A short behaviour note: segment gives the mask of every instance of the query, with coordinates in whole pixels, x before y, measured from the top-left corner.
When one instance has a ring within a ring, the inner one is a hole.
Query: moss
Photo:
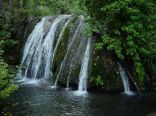
[[[56,53],[53,64],[53,68],[54,72],[56,71],[58,66],[59,66],[60,63],[63,59],[65,55],[67,47],[67,44],[66,43],[68,42],[69,32],[70,34],[70,29],[71,28],[67,27],[64,32],[63,36],[61,37],[63,38],[60,43],[58,47],[58,51],[57,49]]]
[[[70,80],[70,86],[73,86],[75,89],[77,86],[79,81],[78,79],[81,66],[80,67],[81,63],[80,61],[72,62],[72,60],[73,58],[77,58],[79,56],[75,56],[73,55],[77,55],[77,48],[80,44],[80,40],[78,36],[74,41],[75,45],[75,47],[71,49],[70,49],[67,55],[67,51],[70,41],[72,41],[73,36],[79,24],[80,19],[79,21],[78,15],[74,15],[65,29],[61,39],[60,44],[59,44],[54,58],[53,67],[54,77],[53,75],[54,80],[55,80],[59,73],[61,64],[65,57],[66,54],[68,58],[69,59],[65,59],[65,64],[63,64],[63,69],[62,67],[61,73],[59,77],[58,83],[61,85],[66,85],[67,83],[67,79],[70,74],[69,82]],[[76,50],[74,53],[72,50]],[[70,62],[71,63],[72,63],[72,68],[71,66]],[[79,30],[80,32],[80,34],[82,30]],[[81,36],[81,34],[79,35]],[[81,49],[83,49],[82,47]]]
[[[68,42],[71,36],[72,32],[73,29],[75,25],[74,24],[77,18],[75,17],[77,16],[73,16],[73,18],[70,23],[69,23],[64,31],[64,32],[61,38],[60,44],[59,44],[54,58],[53,65],[53,71],[55,74],[54,78],[55,78],[57,73],[58,73],[58,70],[63,60],[63,59],[65,56],[67,49]]]

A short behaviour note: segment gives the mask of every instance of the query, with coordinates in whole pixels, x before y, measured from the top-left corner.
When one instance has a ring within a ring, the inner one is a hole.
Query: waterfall
[[[125,70],[122,65],[118,62],[117,62],[120,75],[124,86],[124,93],[128,95],[134,95],[134,92],[131,91],[130,86],[128,75],[127,75]]]
[[[63,60],[60,67],[59,72],[55,81],[54,86],[52,86],[52,88],[56,88],[57,86],[58,80],[62,71],[63,67],[65,64],[67,60],[68,56],[70,53],[70,51],[72,48],[76,39],[77,39],[79,32],[80,31],[84,30],[83,29],[84,22],[83,24],[83,22],[84,20],[82,16],[78,17],[80,18],[80,21],[78,26],[75,32],[74,33],[74,34],[70,43],[69,44],[67,48],[67,51]],[[70,83],[68,82],[69,80],[69,76],[67,79],[67,83]],[[72,63],[71,64],[72,66]]]
[[[87,89],[87,83],[88,71],[88,67],[90,55],[90,50],[91,46],[90,48],[91,44],[90,46],[91,42],[90,38],[89,37],[86,49],[82,63],[81,69],[79,77],[79,82],[78,91],[86,91]]]
[[[64,20],[69,18],[71,16],[69,15],[60,15],[54,20],[50,27],[46,35],[46,31],[45,30],[49,27],[45,27],[46,25],[46,21],[49,20],[49,17],[43,17],[41,21],[38,23],[36,25],[33,31],[28,38],[25,44],[24,48],[23,55],[21,63],[21,68],[18,75],[17,76],[23,77],[24,75],[24,79],[26,79],[30,78],[31,80],[35,80],[41,78],[48,78],[52,76],[51,68],[53,52],[54,51],[53,45],[54,47],[55,36],[56,30],[59,24]]]
[[[67,78],[66,89],[67,90],[69,90],[70,89],[69,84],[69,82],[71,71],[69,71],[69,74]]]
[[[44,81],[49,79],[53,80],[51,88],[56,88],[60,82],[64,85],[66,84],[66,90],[68,90],[70,86],[71,81],[75,88],[78,79],[78,89],[77,93],[87,93],[87,81],[89,69],[89,64],[91,49],[91,37],[85,37],[83,33],[85,31],[86,27],[83,16],[73,15],[58,15],[60,16],[43,17],[40,22],[37,23],[32,32],[29,36],[25,43],[22,56],[21,62],[21,66],[16,76],[19,82],[26,82],[33,84],[38,84],[38,81]],[[118,63],[119,70],[123,83],[125,89],[125,93],[129,94],[133,93],[131,92],[128,77],[124,69],[120,63]]]
[[[91,40],[89,37],[87,44],[85,52],[82,63],[80,72],[79,79],[78,92],[77,90],[76,94],[79,95],[83,94],[87,92],[87,82],[88,74],[89,62],[90,56],[91,44]]]
[[[78,91],[87,91],[87,87],[88,67],[90,54],[90,50],[91,38],[87,39],[84,35],[83,33],[85,28],[84,17],[80,15],[81,16],[69,15],[60,15],[56,17],[43,17],[40,22],[37,23],[34,29],[30,35],[25,43],[24,49],[23,50],[23,54],[21,62],[21,67],[18,74],[16,76],[20,78],[19,82],[23,82],[27,84],[39,84],[39,82],[46,81],[50,79],[55,81],[52,82],[53,86],[49,86],[52,88],[56,88],[61,80],[61,82],[66,82],[66,87],[69,88],[70,86],[69,84],[72,79],[72,82],[77,83],[78,78],[79,76],[79,87]]]

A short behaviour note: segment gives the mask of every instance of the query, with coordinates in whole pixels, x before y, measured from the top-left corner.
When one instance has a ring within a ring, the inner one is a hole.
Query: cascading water
[[[66,89],[67,91],[70,87],[70,82],[74,83],[76,86],[78,81],[78,91],[75,92],[79,95],[87,92],[87,81],[89,69],[89,64],[91,49],[91,38],[87,39],[83,34],[83,33],[85,29],[84,18],[83,16],[65,15],[61,15],[57,17],[43,17],[41,21],[37,23],[34,29],[30,35],[29,36],[26,42],[24,47],[23,54],[21,62],[21,67],[17,76],[22,82],[29,81],[29,83],[34,83],[38,84],[39,79],[40,80],[45,80],[51,77],[52,77],[53,81],[55,78],[54,84],[52,87],[56,88],[59,82],[66,84]],[[129,95],[132,95],[133,93],[130,89],[130,87],[128,77],[124,69],[120,63],[118,61],[118,66],[119,70],[123,83],[125,89],[125,93]]]
[[[17,73],[17,78],[22,78],[20,79],[26,80],[27,77],[24,76],[27,74],[29,63],[30,65],[31,58],[33,53],[34,53],[36,45],[37,44],[41,41],[44,35],[44,31],[43,29],[46,18],[45,16],[35,27],[33,31],[28,38],[27,42],[26,43],[24,48],[23,55],[21,63],[21,68],[23,69],[20,69],[18,75]],[[29,56],[28,54],[29,52]],[[25,66],[26,65],[28,66]]]
[[[51,67],[53,51],[53,46],[55,38],[55,33],[58,26],[62,21],[69,18],[71,16],[69,15],[60,15],[62,16],[58,16],[53,22],[47,34],[46,34],[45,30],[46,30],[44,26],[46,25],[45,22],[50,18],[48,17],[43,17],[41,21],[36,25],[33,31],[28,38],[25,45],[22,59],[21,66],[24,69],[21,69],[18,75],[18,76],[22,77],[24,76],[23,80],[30,78],[31,80],[31,82],[36,82],[36,79],[42,78],[48,78],[52,76]]]
[[[88,72],[89,53],[90,49],[90,39],[88,40],[83,34],[84,28],[85,30],[84,18],[83,16],[65,15],[61,15],[57,17],[43,17],[41,21],[37,23],[34,29],[28,38],[26,42],[24,47],[22,60],[21,63],[21,69],[20,69],[18,74],[16,76],[20,78],[19,82],[24,82],[24,84],[34,84],[34,83],[38,84],[39,81],[42,81],[47,79],[52,76],[52,79],[56,79],[53,86],[51,87],[57,87],[59,81],[66,81],[67,85],[67,89],[70,85],[69,84],[71,80],[77,83],[77,78],[79,74],[79,78],[80,76],[79,90],[86,91]]]
[[[124,93],[128,95],[134,95],[134,93],[135,92],[131,91],[128,77],[125,70],[122,65],[118,62],[117,62],[120,75],[124,86]]]
[[[79,95],[83,94],[87,92],[87,85],[88,71],[89,63],[90,55],[91,51],[90,53],[91,49],[91,40],[89,37],[87,44],[85,52],[82,63],[80,72],[79,79],[78,91],[76,91],[76,94]]]
[[[72,48],[74,44],[74,43],[77,38],[79,33],[81,32],[78,32],[83,30],[83,25],[84,25],[83,21],[83,17],[82,16],[78,17],[80,18],[80,21],[78,26],[75,32],[74,33],[74,34],[71,41],[68,46],[67,49],[67,51],[63,60],[61,64],[59,72],[56,79],[53,87],[51,88],[56,88],[57,87],[57,83],[59,78],[64,65],[65,65],[66,62],[69,54],[70,54],[70,50],[74,48]],[[69,78],[68,76],[67,81],[68,83]],[[72,61],[71,64],[72,66]]]
[[[87,82],[88,72],[88,68],[90,56],[91,41],[91,40],[89,37],[86,49],[82,63],[81,69],[79,77],[79,82],[78,91],[87,91]]]
[[[71,76],[71,71],[70,69],[69,74],[67,78],[66,89],[66,91],[70,90],[69,84],[70,74]]]

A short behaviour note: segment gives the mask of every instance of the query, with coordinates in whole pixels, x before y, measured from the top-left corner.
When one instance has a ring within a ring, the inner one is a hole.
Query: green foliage
[[[13,91],[17,89],[17,87],[15,84],[11,84],[13,83],[13,78],[12,80],[13,76],[12,78],[11,74],[9,74],[8,66],[0,57],[0,98],[4,98],[9,96]]]
[[[79,0],[73,0],[75,1],[71,0],[22,0],[18,1],[20,0],[15,0],[14,3],[16,13],[19,17],[22,16],[23,18],[24,14],[26,16],[44,16],[58,14],[76,13],[79,13],[83,11],[83,9],[82,11],[79,4]]]
[[[4,0],[4,10],[3,14],[0,14],[0,98],[4,98],[10,95],[17,87],[16,85],[12,84],[13,82],[13,78],[7,63],[6,62],[8,57],[12,56],[15,57],[12,51],[16,49],[20,42],[22,38],[15,38],[17,37],[18,27],[24,22],[27,17],[32,16],[45,16],[57,14],[62,14],[75,13],[82,12],[82,11],[79,6],[79,0],[74,0],[76,1],[70,0],[13,0],[15,1]]]
[[[0,41],[1,47],[0,45],[1,52],[4,52],[6,53],[10,50],[8,49],[16,46],[14,45],[17,45],[17,40],[11,38],[11,33],[12,35],[11,29],[12,29],[11,25],[11,21],[10,20],[6,18],[6,16],[2,18],[0,18]]]
[[[7,64],[3,61],[2,56],[1,56],[3,52],[4,52],[2,48],[4,45],[3,46],[4,42],[5,41],[0,41],[0,98],[4,98],[9,96],[13,91],[17,89],[17,87],[14,83],[13,85],[13,78],[15,75],[11,73],[10,72],[8,68],[8,64]]]
[[[150,54],[152,50],[151,46],[151,42],[156,39],[155,38],[156,17],[155,14],[156,10],[156,6],[154,2],[154,0],[111,0],[107,1],[101,0],[103,1],[91,0],[85,0],[85,5],[87,9],[87,11],[92,20],[90,22],[93,29],[94,30],[99,30],[95,32],[101,32],[105,34],[101,37],[101,42],[96,45],[97,49],[101,49],[104,47],[102,46],[107,46],[107,49],[114,52],[120,60],[126,58],[133,59],[135,65],[135,69],[138,77],[139,77],[140,81],[143,81],[144,75],[144,69],[142,63],[142,57],[144,57]]]
[[[82,9],[81,11],[80,4],[79,0],[73,0],[75,1],[71,0],[45,0],[46,2],[46,6],[48,6],[51,10],[53,13],[54,14],[62,14],[67,13],[65,14],[70,13],[80,13],[84,11]]]
[[[104,85],[104,81],[102,76],[98,75],[96,77],[92,77],[90,78],[90,82],[94,82],[96,85],[97,86],[103,86]]]
[[[7,23],[4,18],[0,18],[0,39],[3,40],[8,39],[11,35],[11,33],[9,29],[10,28],[10,24],[7,20]]]
[[[10,72],[9,67],[8,69],[8,64],[4,62],[3,58],[2,57],[3,53],[4,53],[8,50],[4,49],[8,47],[5,46],[14,46],[16,43],[16,41],[15,41],[11,39],[10,40],[11,35],[10,26],[10,22],[4,18],[1,18],[0,21],[0,98],[4,98],[9,96],[13,91],[17,89],[17,87],[14,83],[13,85],[13,76],[16,76],[11,73]]]
[[[102,38],[102,40],[104,44],[104,45],[108,45],[107,49],[108,47],[108,50],[113,51],[117,54],[118,58],[123,59],[124,59],[124,54],[123,56],[122,51],[123,47],[122,49],[122,44],[120,40],[120,38],[111,38],[107,35],[104,35]]]

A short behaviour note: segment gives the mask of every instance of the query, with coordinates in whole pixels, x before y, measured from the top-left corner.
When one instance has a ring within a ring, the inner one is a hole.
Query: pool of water
[[[110,94],[102,92],[95,92],[89,93],[82,95],[78,96],[80,95],[75,94],[75,91],[56,90],[46,87],[35,86],[29,85],[24,85],[19,87],[19,90],[14,93],[11,97],[4,100],[5,101],[0,101],[0,109],[1,113],[0,115],[19,116],[146,116],[153,113],[156,114],[156,93],[145,93],[141,96],[127,96],[123,94],[118,93]]]

